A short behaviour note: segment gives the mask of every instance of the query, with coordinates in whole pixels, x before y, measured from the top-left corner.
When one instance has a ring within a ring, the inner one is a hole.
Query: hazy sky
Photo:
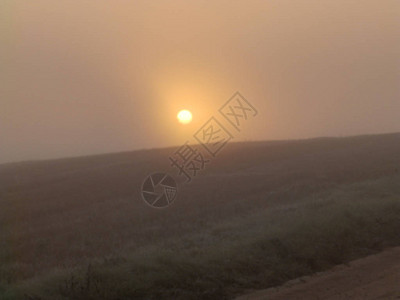
[[[330,0],[198,1],[180,0],[124,1],[0,0],[0,162],[59,157],[183,144],[236,91],[240,91],[260,112],[240,134],[235,134],[236,140],[282,139],[322,136],[336,136],[400,131],[400,0]],[[176,120],[176,113],[183,108],[191,109],[195,121],[188,125],[181,125]]]

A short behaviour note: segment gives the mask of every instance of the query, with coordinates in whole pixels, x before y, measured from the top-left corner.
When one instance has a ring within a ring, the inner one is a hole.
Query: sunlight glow
[[[177,118],[179,122],[183,124],[187,124],[191,122],[192,120],[192,115],[190,111],[186,110],[182,110],[177,114]]]

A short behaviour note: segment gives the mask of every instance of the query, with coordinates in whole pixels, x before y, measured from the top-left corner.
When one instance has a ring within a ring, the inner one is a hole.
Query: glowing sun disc
[[[178,121],[183,124],[187,124],[191,122],[192,120],[192,115],[190,111],[188,110],[182,110],[178,112],[177,117]]]

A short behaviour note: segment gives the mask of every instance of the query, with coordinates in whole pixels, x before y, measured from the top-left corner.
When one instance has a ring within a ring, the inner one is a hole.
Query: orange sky
[[[365,0],[241,1],[121,1],[82,1],[4,0],[0,5],[0,162],[70,156],[182,144],[238,89],[260,112],[240,134],[235,135],[236,140],[255,140],[334,136],[400,131],[400,0],[369,1]],[[183,108],[191,109],[194,121],[187,126],[176,122],[176,113]]]

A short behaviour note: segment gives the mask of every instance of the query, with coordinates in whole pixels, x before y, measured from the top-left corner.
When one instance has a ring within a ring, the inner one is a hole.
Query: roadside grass
[[[69,299],[83,300],[120,299],[230,299],[250,289],[260,289],[278,285],[295,278],[327,269],[335,265],[348,262],[356,258],[371,254],[388,247],[400,244],[400,185],[397,177],[376,180],[338,186],[331,190],[310,195],[306,201],[285,206],[261,210],[246,216],[242,216],[209,225],[208,230],[192,233],[176,238],[162,240],[151,246],[147,246],[115,256],[89,261],[85,267],[58,271],[25,281],[10,288],[0,288],[1,299],[40,299],[44,300]]]

